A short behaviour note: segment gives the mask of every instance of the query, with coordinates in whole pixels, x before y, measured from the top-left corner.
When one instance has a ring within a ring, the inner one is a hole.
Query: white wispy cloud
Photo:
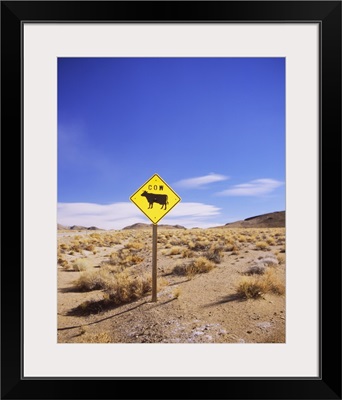
[[[88,227],[93,226],[104,229],[120,229],[135,223],[151,223],[136,206],[129,202],[122,202],[105,205],[90,203],[58,203],[58,223],[66,226],[79,225]],[[220,215],[220,208],[212,205],[197,203],[179,203],[159,222],[163,224],[181,225],[189,228],[197,226],[200,227],[206,227],[216,225],[211,219]]]
[[[213,173],[203,176],[185,179],[179,181],[174,184],[175,186],[187,188],[199,188],[211,183],[222,181],[229,179],[229,177],[227,176],[222,175]]]
[[[222,196],[261,196],[269,194],[279,187],[283,186],[284,182],[272,179],[258,179],[250,181],[249,182],[235,185],[228,189],[215,194]]]

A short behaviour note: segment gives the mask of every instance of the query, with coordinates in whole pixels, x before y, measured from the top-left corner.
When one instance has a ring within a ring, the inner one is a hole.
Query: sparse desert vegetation
[[[270,292],[279,295],[283,295],[285,291],[285,286],[274,271],[268,268],[263,268],[255,266],[253,272],[248,274],[251,276],[246,277],[242,277],[240,281],[237,286],[237,293],[245,298],[258,298]]]
[[[158,303],[151,303],[152,274],[151,270],[152,252],[152,228],[145,229],[130,229],[118,231],[75,232],[65,231],[59,233],[57,247],[58,291],[58,342],[103,343],[117,342],[128,343],[160,342],[165,343],[233,343],[237,342],[268,343],[285,342],[285,228],[158,229]]]

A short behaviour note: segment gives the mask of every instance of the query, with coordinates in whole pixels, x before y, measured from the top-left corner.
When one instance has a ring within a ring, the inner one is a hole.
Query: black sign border
[[[157,225],[159,221],[160,221],[177,205],[181,200],[180,196],[160,177],[156,172],[155,174],[142,185],[140,187],[131,197],[130,195],[130,199],[137,208],[142,211],[145,215],[153,224]],[[176,194],[179,199],[165,214],[156,221],[152,221],[152,220],[144,210],[140,207],[133,201],[133,197],[137,195],[139,191],[141,191],[144,186],[154,178],[154,177],[158,177],[163,183],[163,184],[169,188],[169,190]]]

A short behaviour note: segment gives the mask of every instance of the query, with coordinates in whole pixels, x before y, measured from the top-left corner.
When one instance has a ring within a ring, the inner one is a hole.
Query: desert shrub
[[[175,265],[172,271],[173,274],[178,275],[186,275],[187,273],[188,265],[190,264],[186,263],[179,263]]]
[[[67,251],[68,247],[65,243],[63,243],[59,245],[59,250],[61,253],[65,253]]]
[[[95,246],[92,244],[88,244],[86,245],[85,245],[84,249],[88,251],[92,251],[92,253],[95,249]]]
[[[89,260],[85,258],[81,258],[79,259],[74,260],[73,264],[72,265],[72,269],[73,267],[74,271],[85,271],[91,267]]]
[[[125,270],[125,266],[121,265],[112,265],[105,262],[103,262],[101,266],[101,270],[106,270],[113,274],[121,272]]]
[[[115,265],[119,265],[121,260],[121,259],[117,253],[111,253],[109,256],[108,260],[104,261],[105,264]]]
[[[57,262],[57,264],[62,265],[67,261],[61,257],[58,257]]]
[[[72,250],[78,252],[80,252],[82,250],[82,246],[79,240],[75,240],[75,237],[74,239],[69,247],[71,251]]]
[[[245,298],[256,298],[261,297],[264,292],[263,290],[263,286],[261,284],[257,279],[254,278],[242,277],[238,285],[236,290],[238,295]]]
[[[249,243],[252,243],[256,241],[257,239],[256,235],[252,233],[250,233],[247,239],[248,244]]]
[[[179,243],[179,245],[184,246],[188,244],[189,239],[189,235],[187,234],[188,235],[183,234],[180,238]]]
[[[80,244],[78,243],[73,243],[70,248],[71,251],[77,252],[81,252],[82,250],[82,248]]]
[[[279,263],[276,257],[272,256],[274,257],[269,256],[271,257],[264,257],[260,259],[260,262],[264,264],[266,266],[275,266],[279,264]]]
[[[177,287],[173,289],[173,297],[177,299],[177,297],[178,299],[181,293],[181,288],[179,287]]]
[[[215,268],[215,264],[204,257],[198,257],[198,258],[194,260],[191,264],[190,273],[190,275],[201,273],[205,273],[208,272],[214,268]]]
[[[261,275],[265,273],[266,269],[266,267],[264,265],[260,264],[256,264],[252,266],[244,273],[247,275]]]
[[[159,244],[166,244],[167,240],[168,239],[164,236],[166,235],[158,235],[157,242]]]
[[[96,240],[99,240],[100,238],[100,233],[95,232],[93,233],[92,233],[88,236]]]
[[[182,242],[181,238],[174,236],[169,240],[169,243],[173,246],[177,246],[181,244]]]
[[[267,244],[271,246],[275,245],[276,242],[274,238],[272,237],[270,237],[266,239]]]
[[[111,273],[109,269],[101,269],[97,270],[82,272],[79,278],[74,282],[74,286],[77,290],[82,291],[90,291],[95,290],[102,289],[108,286],[113,278],[113,273]]]
[[[125,244],[124,248],[129,249],[134,251],[138,251],[142,249],[144,247],[143,243],[142,243],[138,241],[132,241]]]
[[[67,270],[71,267],[70,266],[67,260],[64,259],[60,257],[59,259],[58,257],[58,263],[63,269]]]
[[[255,276],[246,276],[242,277],[236,288],[237,294],[245,298],[258,298],[269,292],[276,294],[281,295],[285,293],[285,287],[283,283],[278,279],[273,270],[267,269],[263,275]]]
[[[136,265],[140,263],[144,260],[144,258],[138,255],[134,254],[131,254],[127,256],[122,260],[122,264],[125,266],[131,266]]]
[[[167,253],[166,255],[177,255],[181,254],[183,250],[182,247],[178,246],[173,246]]]
[[[182,275],[193,276],[197,274],[204,273],[206,273],[215,268],[215,264],[204,257],[199,257],[194,260],[193,260],[189,263],[182,263],[178,264],[173,268],[172,273],[178,275]]]
[[[247,239],[245,235],[239,235],[237,239],[240,243],[243,243],[247,241]]]
[[[191,240],[187,243],[187,245],[190,250],[194,250],[196,246],[194,242]]]
[[[130,266],[138,264],[144,260],[144,258],[133,252],[133,255],[130,250],[126,249],[122,249],[117,252],[114,252],[109,255],[109,259],[106,263],[117,266],[120,265],[126,267],[130,267]]]
[[[277,254],[277,259],[279,264],[284,264],[286,259],[286,257],[284,253],[281,253]]]
[[[279,279],[275,272],[271,269],[267,269],[267,270],[264,276],[265,281],[265,285],[267,292],[271,292],[275,294],[281,295],[285,293],[285,286],[283,282]]]
[[[255,245],[257,249],[264,250],[266,250],[268,247],[268,243],[264,241],[257,241]]]
[[[208,250],[208,251],[204,253],[204,257],[213,262],[217,264],[219,264],[221,261],[223,257],[222,247],[213,246]]]
[[[119,304],[129,302],[138,299],[151,290],[151,276],[147,275],[140,277],[134,277],[125,271],[114,275],[113,279],[109,283],[105,289],[105,291],[108,297],[109,301],[115,304]]]
[[[192,250],[188,249],[184,249],[182,252],[182,254],[181,254],[183,258],[190,258],[194,256],[194,252]]]
[[[230,251],[238,253],[239,249],[240,251],[240,246],[235,242],[230,242],[226,243],[226,244],[224,248],[224,251],[230,252]]]
[[[197,251],[201,251],[209,249],[211,245],[211,243],[207,238],[205,239],[199,239],[195,241],[192,240],[188,242],[188,247],[190,250]]]

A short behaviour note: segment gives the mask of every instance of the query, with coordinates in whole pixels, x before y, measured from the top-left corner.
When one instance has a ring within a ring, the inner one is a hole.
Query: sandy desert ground
[[[152,227],[117,231],[85,230],[78,231],[58,230],[57,272],[58,276],[58,343],[282,343],[286,342],[285,331],[285,228],[168,229],[158,226],[158,293],[157,302],[151,302],[152,246]]]

